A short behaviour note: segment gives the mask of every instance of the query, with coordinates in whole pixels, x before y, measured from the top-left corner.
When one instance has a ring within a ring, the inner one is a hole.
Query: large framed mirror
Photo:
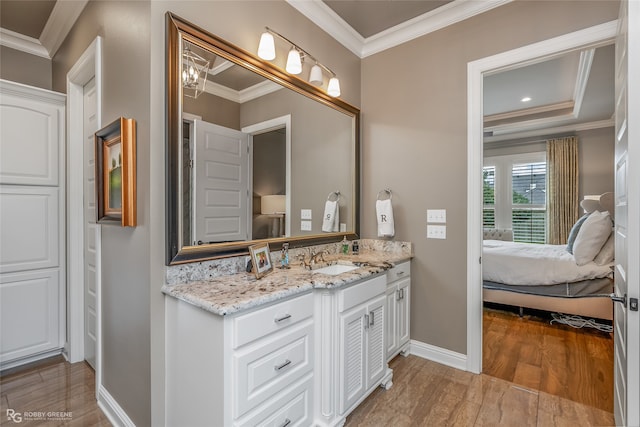
[[[246,254],[250,245],[267,241],[273,249],[279,249],[285,241],[294,247],[339,241],[344,238],[357,238],[359,233],[360,163],[360,113],[357,108],[339,99],[330,97],[323,90],[192,24],[169,12],[166,16],[167,52],[167,143],[167,265]],[[333,225],[323,221],[326,209],[337,205]]]

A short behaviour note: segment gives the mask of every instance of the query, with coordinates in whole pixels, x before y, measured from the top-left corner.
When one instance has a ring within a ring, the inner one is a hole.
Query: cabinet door
[[[340,315],[340,341],[341,345],[340,360],[340,380],[341,384],[340,389],[340,413],[343,413],[359,399],[366,390],[365,375],[365,354],[366,350],[365,343],[366,332],[365,328],[367,325],[365,315],[368,313],[365,305],[355,307],[355,308]]]
[[[398,348],[402,346],[409,341],[410,337],[410,278],[407,277],[398,282],[397,286],[400,294],[400,297],[397,302],[396,327]]]
[[[366,357],[366,370],[367,374],[366,389],[381,379],[385,371],[386,363],[386,351],[384,343],[385,319],[385,311],[386,297],[382,296],[370,302],[367,306],[368,320],[366,316],[365,319],[369,321],[366,335],[367,350]]]
[[[388,360],[398,347],[396,328],[396,310],[398,294],[396,283],[392,285],[388,286],[386,293],[386,302],[385,306],[386,310],[385,322],[385,338],[386,356]]]

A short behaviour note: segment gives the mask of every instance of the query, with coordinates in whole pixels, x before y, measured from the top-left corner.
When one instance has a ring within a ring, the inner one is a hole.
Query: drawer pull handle
[[[398,271],[396,274],[399,276],[403,275],[404,274],[406,273],[403,271]]]
[[[291,422],[288,418],[283,422],[284,423],[279,426],[281,427],[286,427],[291,424]]]
[[[286,320],[292,317],[290,314],[285,314],[285,315],[279,318],[275,318],[274,321],[274,322],[278,323],[282,321]]]
[[[279,371],[292,363],[291,361],[287,359],[285,362],[280,365],[273,366],[276,371]]]

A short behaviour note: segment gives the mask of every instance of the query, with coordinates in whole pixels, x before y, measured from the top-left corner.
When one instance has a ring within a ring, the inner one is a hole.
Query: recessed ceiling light
[[[532,98],[527,96],[528,97],[523,97],[521,100],[521,102],[529,102],[533,99]]]

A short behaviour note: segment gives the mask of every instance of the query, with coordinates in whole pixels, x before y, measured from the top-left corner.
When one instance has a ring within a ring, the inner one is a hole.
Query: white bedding
[[[580,267],[576,264],[574,256],[566,251],[566,245],[550,245],[532,244],[493,240],[483,240],[483,280],[513,285],[549,285],[605,277],[611,273],[609,265],[599,266],[594,261]]]

